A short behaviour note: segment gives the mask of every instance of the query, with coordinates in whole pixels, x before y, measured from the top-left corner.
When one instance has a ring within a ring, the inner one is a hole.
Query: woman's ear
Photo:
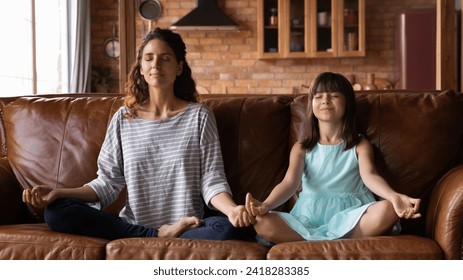
[[[177,66],[177,76],[180,76],[182,74],[183,70],[183,61],[180,61]]]

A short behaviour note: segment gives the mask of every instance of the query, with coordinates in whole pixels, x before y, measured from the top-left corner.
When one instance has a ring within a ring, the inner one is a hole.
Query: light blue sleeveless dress
[[[312,151],[306,153],[304,161],[304,169],[302,179],[302,190],[299,197],[290,213],[277,212],[288,224],[294,230],[307,240],[331,240],[341,238],[352,230],[368,207],[376,201],[372,193],[363,183],[360,176],[356,151],[356,146],[344,152],[344,141],[336,145],[325,145],[317,144]]]

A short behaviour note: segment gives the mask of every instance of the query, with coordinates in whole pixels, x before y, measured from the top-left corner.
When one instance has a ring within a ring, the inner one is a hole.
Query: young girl
[[[417,218],[421,216],[418,212],[420,200],[395,192],[382,177],[378,175],[374,162],[372,145],[355,130],[355,96],[352,86],[343,75],[327,72],[319,75],[313,82],[309,90],[309,116],[311,127],[310,135],[303,141],[294,145],[291,151],[289,167],[284,178],[263,202],[258,201],[248,194],[245,205],[248,212],[256,217],[255,229],[259,237],[273,243],[307,240],[330,240],[340,238],[355,238],[388,234],[398,222],[399,218]],[[298,189],[302,178],[302,190],[296,203],[290,213],[270,211],[289,199]],[[372,192],[385,200],[376,201]]]
[[[237,206],[233,200],[225,175],[216,123],[212,111],[197,101],[197,95],[190,68],[186,60],[186,47],[180,35],[169,30],[156,28],[145,37],[137,53],[137,57],[130,72],[124,104],[113,116],[98,158],[98,177],[83,186],[72,188],[52,188],[40,185],[23,192],[23,200],[37,207],[45,207],[45,219],[50,228],[57,231],[112,239],[134,237],[174,237],[223,240],[237,237],[235,227],[248,227],[253,220],[243,206]],[[113,202],[125,186],[128,194],[126,204],[117,218],[100,211]],[[203,203],[223,212],[227,217],[222,216],[203,218]],[[95,203],[92,208],[88,203]]]

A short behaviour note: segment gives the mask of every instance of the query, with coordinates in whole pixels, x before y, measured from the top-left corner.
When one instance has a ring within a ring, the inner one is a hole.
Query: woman
[[[23,193],[23,201],[39,207],[45,207],[45,219],[52,230],[112,239],[128,237],[174,237],[223,240],[236,237],[237,227],[245,227],[254,222],[243,206],[237,206],[231,198],[231,192],[226,180],[215,119],[211,110],[197,102],[197,95],[190,68],[186,60],[186,48],[181,36],[167,29],[158,28],[146,35],[138,51],[136,60],[131,69],[123,107],[116,112],[112,119],[99,155],[97,178],[81,187],[69,189],[52,189],[45,186],[37,186]],[[126,185],[128,194],[125,206],[117,218],[100,211],[114,201]],[[226,217],[211,217],[203,220],[203,203],[225,213]],[[94,203],[92,208],[88,203]]]

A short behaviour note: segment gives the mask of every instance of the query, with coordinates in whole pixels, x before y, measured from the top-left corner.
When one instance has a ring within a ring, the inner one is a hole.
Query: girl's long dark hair
[[[132,65],[129,74],[128,81],[125,87],[125,95],[124,104],[128,109],[130,117],[135,113],[135,104],[141,104],[147,100],[149,95],[148,85],[140,71],[143,51],[148,42],[155,39],[159,39],[167,43],[173,51],[178,63],[183,62],[183,69],[180,75],[176,79],[174,83],[174,92],[175,96],[181,99],[192,102],[197,102],[198,94],[196,90],[196,84],[192,76],[192,72],[186,60],[186,46],[180,35],[168,29],[155,28],[156,29],[148,33],[144,38],[138,49],[136,59]]]
[[[345,99],[345,112],[343,118],[343,125],[341,134],[345,144],[344,150],[348,150],[358,143],[360,140],[356,127],[356,107],[355,94],[351,83],[341,74],[329,72],[323,72],[314,79],[309,88],[308,101],[308,110],[307,114],[309,121],[310,128],[309,129],[309,135],[302,141],[301,145],[303,149],[312,150],[319,141],[320,139],[320,134],[318,120],[313,113],[312,101],[316,93],[323,92],[338,92],[344,95]]]

